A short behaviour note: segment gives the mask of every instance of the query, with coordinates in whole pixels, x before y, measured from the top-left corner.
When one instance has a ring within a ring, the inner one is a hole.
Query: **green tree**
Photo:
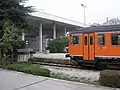
[[[4,21],[4,23],[3,27],[4,33],[2,38],[0,42],[0,60],[3,60],[10,59],[11,56],[16,49],[19,49],[17,48],[21,46],[18,46],[20,41],[21,41],[21,34],[18,29],[18,28],[15,27],[13,23],[8,21]]]
[[[48,47],[46,49],[50,50],[51,53],[64,53],[65,51],[64,50],[66,46],[67,48],[68,44],[68,38],[66,37],[62,38],[60,38],[52,40],[53,41],[48,42]]]
[[[0,0],[0,27],[2,27],[3,33],[4,31],[2,39],[0,41],[0,60],[6,60],[10,59],[12,54],[13,54],[15,50],[21,47],[21,43],[20,45],[21,39],[21,35],[23,31],[22,30],[26,29],[26,28],[28,25],[26,19],[26,18],[30,13],[34,11],[32,7],[30,6],[28,6],[28,7],[23,4],[25,4],[27,0]]]
[[[25,4],[27,0],[0,0],[0,21],[7,20],[12,21],[14,25],[18,26],[20,28],[25,28],[26,26],[26,16],[30,15],[28,14],[30,13],[34,11],[35,10],[31,7],[33,6],[25,6]]]

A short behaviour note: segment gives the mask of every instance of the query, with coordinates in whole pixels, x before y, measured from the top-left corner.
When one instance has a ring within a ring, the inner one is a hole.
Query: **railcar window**
[[[85,36],[84,39],[85,45],[87,45],[87,36]]]
[[[112,33],[111,38],[112,45],[120,45],[120,34],[113,34]]]
[[[93,45],[93,36],[90,36],[90,45]]]
[[[80,37],[78,36],[72,36],[72,44],[79,44],[80,42]]]
[[[105,38],[104,34],[98,34],[98,45],[105,45]]]

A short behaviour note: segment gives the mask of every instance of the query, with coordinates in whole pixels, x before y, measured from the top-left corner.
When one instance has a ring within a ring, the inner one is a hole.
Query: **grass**
[[[50,70],[44,68],[39,65],[30,63],[31,62],[28,62],[24,63],[26,62],[20,63],[11,63],[13,64],[9,63],[8,65],[8,63],[3,65],[3,61],[1,64],[0,62],[0,67],[6,69],[16,71],[22,72],[34,75],[45,76],[46,77],[50,77]]]

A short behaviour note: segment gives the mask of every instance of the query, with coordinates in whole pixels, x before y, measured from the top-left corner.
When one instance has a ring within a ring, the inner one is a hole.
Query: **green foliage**
[[[27,65],[28,67],[32,64],[28,63],[30,64],[23,63],[19,63],[21,64],[11,64],[5,67],[10,70],[21,71],[22,72],[25,67],[26,69]]]
[[[24,45],[20,43],[22,42],[21,39],[21,31],[20,33],[19,29],[16,28],[12,22],[8,21],[3,21],[4,25],[3,26],[4,33],[2,38],[0,42],[0,60],[6,60],[10,59],[10,58],[12,54],[12,52],[13,54],[15,50],[22,47],[21,45]]]
[[[4,68],[8,65],[13,63],[8,60],[0,60],[0,68]]]
[[[31,63],[38,62],[38,60],[34,57],[34,58],[27,59],[29,60],[27,61]]]
[[[23,5],[25,4],[27,0],[0,0],[0,21],[7,20],[12,21],[13,24],[18,26],[22,28],[25,28],[26,26],[26,16],[30,15],[28,14],[34,11],[32,7],[31,6],[27,6]]]
[[[5,67],[8,68],[6,69],[18,71],[31,74],[36,75],[43,76],[50,77],[50,70],[40,67],[40,65],[38,65],[30,63],[20,63],[16,64],[11,64]]]
[[[32,7],[30,6],[25,6],[25,4],[27,0],[0,0],[0,30],[2,27],[3,35],[2,40],[0,40],[0,60],[2,61],[11,59],[11,55],[13,54],[15,50],[20,48],[24,47],[24,42],[21,41],[21,37],[23,30],[24,28],[24,31],[27,27],[28,29],[28,23],[27,25],[26,17],[30,15],[28,14],[34,11]]]
[[[100,72],[100,79],[99,80],[101,85],[113,87],[120,87],[120,71],[114,70],[104,70]]]
[[[66,37],[62,38],[55,39],[53,40],[48,43],[48,47],[46,49],[50,50],[51,53],[62,53],[66,51],[64,51],[65,47],[69,46],[68,45],[68,38]]]

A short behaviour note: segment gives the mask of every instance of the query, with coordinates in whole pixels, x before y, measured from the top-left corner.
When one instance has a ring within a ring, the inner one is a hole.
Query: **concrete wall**
[[[43,32],[43,37],[47,35],[47,37],[52,38],[53,38],[53,30],[51,29],[44,29]]]
[[[64,30],[57,29],[56,36],[57,34],[57,38],[58,38],[65,35],[65,34]]]
[[[31,30],[31,31],[27,37],[25,37],[25,40],[29,41],[29,47],[35,50],[35,51],[39,51],[39,30]],[[43,34],[42,38],[43,42],[42,40],[42,46],[43,52],[45,50],[47,42],[47,39],[53,39],[53,29],[43,29],[42,36]],[[62,36],[65,36],[65,32],[64,28],[57,28],[56,31],[56,37],[58,38]],[[71,31],[73,31],[73,29],[69,30],[71,29],[67,29],[66,32]]]
[[[39,36],[37,35],[38,36],[33,36],[25,37],[25,40],[29,41],[29,47],[35,50],[36,51],[40,50],[39,49]],[[42,45],[43,51],[44,51],[46,47],[47,41],[47,39],[53,39],[53,30],[48,29],[50,30],[47,29],[45,30],[43,30],[43,47]],[[57,34],[57,38],[58,38],[65,35],[65,34],[64,30],[58,29],[57,28],[56,36]],[[73,31],[71,30],[66,30],[69,31]],[[46,36],[47,36],[47,37],[46,38]]]
[[[35,50],[36,51],[40,50],[39,49],[39,37],[38,36],[36,37],[25,37],[25,40],[29,42],[29,47]]]

